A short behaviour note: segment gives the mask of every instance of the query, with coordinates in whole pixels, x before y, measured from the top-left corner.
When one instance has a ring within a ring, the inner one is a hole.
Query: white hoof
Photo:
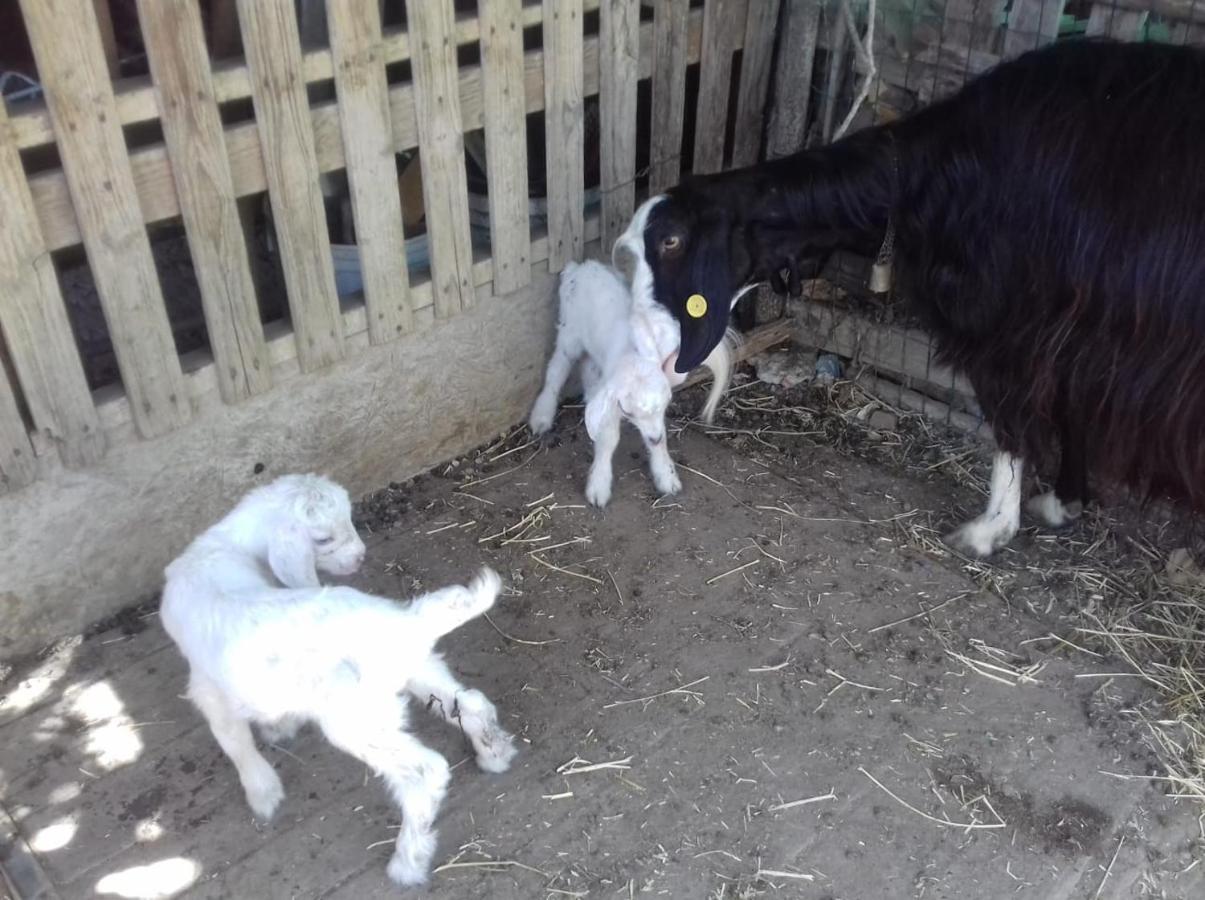
[[[250,783],[244,785],[246,799],[254,814],[263,821],[271,820],[285,796],[283,786],[277,773],[268,765],[264,769],[257,773],[254,780]]]
[[[945,537],[946,544],[964,555],[974,558],[986,558],[1007,545],[1017,533],[1017,525],[1002,516],[990,517],[981,516],[968,522]]]
[[[668,474],[664,473],[654,477],[654,482],[657,489],[662,495],[673,495],[679,493],[682,488],[682,483],[676,472],[671,470]]]
[[[1027,511],[1042,523],[1050,528],[1057,529],[1067,526],[1081,515],[1083,510],[1083,504],[1077,501],[1064,505],[1052,491],[1032,497],[1026,504]]]
[[[595,477],[592,473],[587,483],[585,493],[587,501],[597,507],[601,508],[606,506],[610,500],[612,487],[610,477],[601,476]]]

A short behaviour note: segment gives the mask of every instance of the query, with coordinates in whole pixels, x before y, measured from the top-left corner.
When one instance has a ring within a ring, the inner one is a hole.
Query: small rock
[[[1205,586],[1205,570],[1195,561],[1187,548],[1178,548],[1169,554],[1166,566],[1166,574],[1174,585],[1181,587],[1198,587]]]
[[[867,420],[868,426],[872,429],[879,432],[896,432],[898,425],[898,417],[896,414],[884,409],[877,409],[870,414]]]

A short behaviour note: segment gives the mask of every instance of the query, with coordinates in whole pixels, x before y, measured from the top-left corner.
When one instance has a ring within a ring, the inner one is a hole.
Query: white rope
[[[860,88],[845,118],[833,134],[833,140],[837,140],[847,131],[859,110],[869,94],[871,85],[877,74],[877,69],[874,59],[874,30],[876,11],[876,0],[868,0],[867,25],[863,44],[857,40],[857,26],[850,0],[840,0],[855,53],[865,72]]]

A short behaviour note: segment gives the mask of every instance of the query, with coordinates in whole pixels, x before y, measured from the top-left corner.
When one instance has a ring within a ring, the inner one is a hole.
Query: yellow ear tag
[[[707,303],[705,299],[702,295],[696,293],[691,295],[686,302],[686,310],[689,316],[696,319],[704,316],[707,310]]]

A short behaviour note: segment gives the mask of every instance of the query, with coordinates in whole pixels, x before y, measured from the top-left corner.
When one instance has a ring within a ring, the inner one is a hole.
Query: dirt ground
[[[1092,538],[1081,531],[1053,538],[1030,530],[989,570],[954,558],[929,539],[982,501],[942,466],[880,466],[828,447],[820,429],[753,433],[734,420],[710,436],[686,426],[671,442],[685,487],[680,496],[656,500],[634,434],[620,444],[614,498],[605,513],[584,507],[582,492],[590,450],[576,410],[565,410],[551,445],[530,444],[522,429],[439,471],[369,497],[359,512],[369,557],[354,585],[395,597],[467,579],[482,562],[501,571],[508,588],[491,614],[450,635],[442,646],[466,682],[487,691],[523,748],[511,772],[496,777],[477,771],[460,734],[415,710],[415,733],[454,763],[431,886],[413,895],[443,898],[960,898],[1205,897],[1205,842],[1199,805],[1169,797],[1151,776],[1157,767],[1127,711],[1149,700],[1149,690],[1113,657],[1082,647],[1065,626],[1072,607],[1093,599],[1074,583],[1031,577],[1044,561]],[[289,794],[274,823],[256,824],[231,768],[194,711],[181,698],[186,670],[151,610],[63,646],[5,680],[0,697],[0,794],[12,828],[3,863],[52,897],[372,898],[397,895],[383,875],[398,819],[379,782],[308,729],[287,747],[267,748]]]

